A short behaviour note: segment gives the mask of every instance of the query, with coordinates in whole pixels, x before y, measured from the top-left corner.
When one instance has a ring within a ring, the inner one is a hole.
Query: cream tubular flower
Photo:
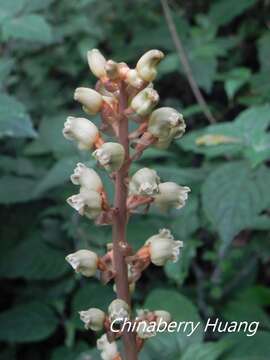
[[[154,329],[153,322],[151,325],[149,321],[143,320],[139,322],[136,327],[137,331],[137,336],[142,339],[148,339],[152,337],[156,336],[156,332]]]
[[[99,331],[103,329],[104,322],[106,317],[105,313],[101,310],[97,308],[91,308],[85,311],[81,311],[79,312],[80,318],[83,322],[85,325],[86,330],[90,329],[94,331]]]
[[[106,334],[103,334],[97,341],[97,349],[101,351],[101,358],[104,360],[114,360],[118,358],[120,359],[118,351],[116,342],[109,342]]]
[[[175,241],[173,236],[170,231],[171,230],[165,229],[161,229],[158,234],[154,235],[147,240],[145,244],[149,246],[150,255],[152,263],[158,266],[164,266],[168,260],[172,260],[174,263],[178,260],[180,249],[183,245],[182,241]]]
[[[93,190],[97,192],[101,192],[103,188],[103,184],[101,179],[95,170],[89,168],[82,163],[77,163],[76,168],[75,168],[73,173],[70,178],[72,183],[76,185],[79,185],[84,188],[89,190]]]
[[[158,187],[159,192],[154,197],[154,204],[162,211],[166,211],[172,208],[180,209],[184,206],[188,197],[188,193],[190,192],[190,188],[186,186],[181,186],[173,182],[163,182],[165,183],[160,183]]]
[[[96,91],[90,88],[83,87],[79,87],[78,89],[77,87],[74,93],[74,100],[78,101],[79,102],[83,105],[83,109],[89,114],[94,115],[98,113],[101,109],[103,100],[102,96]]]
[[[87,55],[88,62],[91,72],[98,78],[102,78],[106,77],[106,68],[105,70],[106,64],[106,60],[105,58],[98,49],[93,49],[89,51],[88,50]]]
[[[168,324],[172,321],[172,318],[170,313],[166,311],[162,310],[157,310],[153,312],[156,317],[156,322],[158,323],[162,321]]]
[[[98,256],[93,252],[89,250],[79,250],[74,253],[70,254],[65,258],[66,260],[72,267],[77,273],[80,273],[85,276],[88,277],[94,276],[97,270],[98,262]]]
[[[80,215],[84,215],[90,219],[94,219],[98,217],[102,211],[102,200],[101,195],[97,192],[93,190],[89,190],[85,188],[81,188],[79,194],[75,195],[72,196],[67,199],[67,203],[77,211],[78,211]]]
[[[88,120],[83,118],[68,117],[64,125],[63,133],[64,137],[70,140],[74,140],[78,143],[78,148],[82,150],[88,150],[94,147],[95,143],[99,136],[99,131],[95,124]]]
[[[124,161],[125,157],[125,152],[124,148],[121,144],[112,142],[106,142],[95,151],[92,154],[95,158],[108,172],[112,172],[116,171],[120,169]]]
[[[138,115],[143,116],[144,116],[150,113],[159,100],[159,96],[157,92],[152,88],[151,87],[147,87],[141,91],[133,98],[130,106]]]
[[[140,89],[144,84],[144,80],[141,78],[140,77],[136,69],[129,69],[126,75],[126,83],[127,83],[137,89]]]
[[[161,51],[157,50],[151,50],[142,55],[142,56],[139,60],[136,66],[136,69],[140,77],[144,80],[148,82],[150,82],[154,80],[157,74],[157,72],[156,68],[160,61],[164,58],[164,54]]]
[[[149,119],[148,127],[148,131],[154,136],[160,139],[165,139],[172,136],[172,130],[178,129],[177,130],[178,137],[184,134],[186,126],[183,117],[179,112],[172,108],[168,107],[163,107],[153,111]]]
[[[148,168],[143,168],[139,170],[132,176],[132,177],[129,184],[129,191],[130,195],[146,195],[151,196],[157,193],[158,193],[158,186],[160,182],[160,179],[156,171]]]
[[[125,319],[129,318],[130,314],[130,309],[128,305],[124,300],[120,299],[116,299],[112,301],[108,308],[108,312],[110,321],[112,322],[114,321],[117,325],[117,323],[121,324]]]

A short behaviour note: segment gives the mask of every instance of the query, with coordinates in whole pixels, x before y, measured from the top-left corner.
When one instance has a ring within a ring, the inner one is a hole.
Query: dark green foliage
[[[0,136],[1,141],[0,176],[1,232],[0,273],[1,279],[0,360],[70,360],[99,359],[95,348],[96,335],[83,329],[77,312],[91,306],[105,309],[114,295],[112,286],[105,287],[98,282],[75,276],[64,260],[67,254],[79,248],[88,248],[103,254],[111,236],[109,228],[95,226],[77,215],[65,203],[66,198],[77,191],[68,180],[74,166],[79,161],[95,166],[88,153],[79,152],[74,145],[63,138],[62,127],[67,115],[80,115],[79,106],[73,102],[73,92],[76,86],[93,86],[94,80],[87,66],[86,51],[96,46],[109,58],[134,64],[143,52],[157,47],[168,55],[160,65],[157,86],[163,105],[175,107],[183,112],[187,123],[187,134],[165,151],[148,149],[134,167],[147,166],[155,168],[163,179],[192,187],[192,192],[185,208],[166,215],[151,209],[149,216],[133,216],[128,231],[129,239],[134,249],[138,249],[147,238],[163,227],[170,227],[176,238],[184,241],[180,262],[167,264],[165,269],[150,267],[139,283],[134,295],[134,308],[168,309],[176,321],[204,321],[211,315],[229,320],[260,321],[259,332],[251,338],[241,334],[204,334],[202,324],[196,333],[189,337],[182,334],[160,334],[147,342],[139,359],[198,360],[269,360],[270,322],[267,312],[270,304],[269,282],[270,230],[270,173],[269,169],[270,147],[270,60],[269,1],[240,0],[190,1],[171,1],[176,27],[186,49],[194,76],[218,123],[210,125],[194,98],[170,37],[159,1],[87,0],[0,0]],[[112,198],[112,188],[106,174],[103,178],[108,193]]]

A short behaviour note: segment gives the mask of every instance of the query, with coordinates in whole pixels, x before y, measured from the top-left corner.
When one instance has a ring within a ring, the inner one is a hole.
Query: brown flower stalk
[[[128,120],[125,115],[125,111],[128,106],[128,100],[125,85],[121,83],[119,91],[119,131],[118,140],[120,144],[122,144],[125,150],[125,159],[121,168],[117,171],[115,179],[115,194],[114,205],[115,211],[113,227],[113,248],[116,274],[115,279],[117,297],[124,300],[127,304],[131,305],[129,289],[128,274],[125,258],[130,250],[126,237],[126,228],[128,220],[126,204],[127,200],[127,194],[128,190],[125,181],[128,177],[129,163],[129,150],[128,127]],[[136,340],[135,335],[130,332],[126,332],[123,334],[125,350],[127,359],[133,360],[137,359]]]

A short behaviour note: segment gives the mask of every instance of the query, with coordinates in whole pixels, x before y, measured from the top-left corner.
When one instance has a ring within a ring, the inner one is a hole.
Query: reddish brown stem
[[[128,127],[128,120],[124,113],[128,106],[128,102],[127,95],[124,84],[122,83],[120,88],[119,101],[119,135],[118,139],[120,144],[122,144],[125,150],[125,161],[120,170],[116,172],[115,181],[115,197],[114,202],[115,212],[113,226],[113,248],[115,267],[116,272],[115,281],[117,293],[117,297],[124,300],[130,305],[131,305],[128,280],[128,271],[125,259],[125,253],[122,249],[127,245],[126,234],[126,228],[128,220],[128,213],[126,205],[127,195],[127,186],[124,180],[128,177],[129,159],[129,150]],[[134,333],[129,332],[124,332],[123,337],[125,352],[125,360],[137,360],[136,338]]]

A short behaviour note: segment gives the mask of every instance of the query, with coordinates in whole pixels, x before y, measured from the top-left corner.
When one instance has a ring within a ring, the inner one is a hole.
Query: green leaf
[[[263,36],[259,39],[258,43],[259,59],[262,71],[268,71],[269,73],[270,67],[270,31],[268,31],[263,34]]]
[[[234,333],[226,336],[226,340],[228,340],[232,345],[232,350],[227,353],[222,360],[264,360],[268,359],[268,355],[270,352],[270,332],[258,332],[253,336],[248,337],[244,334],[240,334]]]
[[[20,157],[15,158],[10,156],[0,155],[0,165],[2,170],[6,173],[13,173],[19,175],[25,176],[29,175],[30,176],[34,176],[38,174],[37,170],[31,160],[26,158]]]
[[[58,321],[50,307],[42,302],[33,302],[25,304],[19,305],[0,314],[0,320],[1,324],[0,333],[0,341],[15,342],[21,343],[39,341],[47,338],[54,333],[58,325]]]
[[[189,58],[193,74],[199,86],[208,92],[210,92],[212,85],[216,75],[217,66],[217,62],[214,53],[206,56],[202,56],[199,52],[198,54],[193,54],[191,49],[190,52]],[[185,75],[185,72],[179,59],[177,54],[168,54],[162,62],[159,67],[159,74],[162,76],[175,71],[178,71]]]
[[[111,301],[115,298],[115,294],[110,286],[106,285],[106,286],[99,283],[92,282],[86,285],[79,289],[75,296],[73,300],[72,307],[72,315],[74,319],[76,328],[83,329],[83,324],[79,318],[78,311],[85,310],[91,307],[97,307],[103,310],[103,311],[107,311],[107,309]]]
[[[3,84],[6,80],[8,76],[9,76],[11,71],[14,66],[14,61],[10,58],[4,58],[0,59],[0,86],[3,86]]]
[[[14,98],[5,94],[1,94],[0,97],[0,138],[5,136],[16,137],[28,137],[33,138],[37,135],[35,131],[32,126],[32,124],[29,116],[25,110],[24,106]]]
[[[79,341],[80,342],[76,343],[74,347],[62,346],[56,348],[51,357],[50,360],[88,360],[93,359],[97,360],[101,359],[100,355],[100,351],[95,348],[89,350],[89,344],[85,342]]]
[[[72,173],[79,159],[78,157],[73,157],[71,158],[65,158],[61,159],[53,165],[53,166],[47,173],[45,177],[41,179],[41,180],[37,185],[34,191],[35,196],[39,196],[43,193],[55,187],[62,185],[69,180],[70,176]]]
[[[203,88],[206,92],[210,93],[212,88],[212,85],[216,76],[218,63],[215,56],[214,55],[202,56],[199,54],[195,56],[190,58],[190,62],[193,74],[199,86]]]
[[[184,247],[181,251],[181,253],[180,257],[178,261],[174,263],[172,262],[168,262],[165,266],[165,271],[167,276],[171,279],[178,285],[182,285],[189,273],[189,270],[190,264],[192,260],[196,255],[196,249],[200,244],[199,242],[189,238],[187,239],[189,240],[184,243]]]
[[[162,178],[162,181],[175,181],[180,184],[188,185],[195,183],[202,182],[205,178],[209,172],[209,170],[207,167],[195,168],[190,167],[190,168],[181,167],[164,165],[157,165],[156,164],[155,169],[160,177]]]
[[[200,317],[196,308],[189,299],[182,295],[178,292],[173,290],[157,289],[151,292],[147,298],[144,304],[144,308],[152,310],[158,310],[160,309],[165,310],[171,313],[173,320],[177,322],[186,321],[194,322],[195,323],[200,322],[199,326],[193,334],[187,337],[187,332],[182,331],[178,332],[171,333],[167,333],[166,338],[168,342],[168,337],[172,337],[174,345],[173,347],[179,351],[184,351],[186,347],[193,343],[197,343],[202,341],[203,335],[203,330],[202,323]],[[161,336],[165,335],[164,333],[157,337],[153,338],[149,344],[150,347],[155,347],[161,352],[161,347],[159,343]],[[164,352],[171,350],[165,348],[171,345],[165,342],[162,346],[164,346]]]
[[[239,322],[244,321],[248,321],[249,323],[254,322],[259,322],[260,326],[269,330],[270,328],[270,320],[266,312],[258,305],[251,302],[246,299],[241,300],[234,300],[229,302],[222,311],[222,315],[226,320]]]
[[[268,315],[265,310],[270,304],[270,289],[262,286],[254,286],[242,290],[238,292],[235,298],[228,302],[222,310],[222,314],[225,319],[231,321],[246,321],[251,322],[256,321],[260,323],[260,327],[263,327],[269,329],[270,327],[270,320]]]
[[[251,72],[250,69],[243,67],[238,67],[240,68],[235,68],[230,71],[230,72],[226,74],[225,81],[225,90],[229,99],[233,99],[234,96],[241,87],[246,83],[247,83],[251,76]]]
[[[182,210],[180,216],[176,218],[171,222],[169,226],[175,238],[178,239],[183,240],[184,244],[179,260],[175,263],[171,262],[168,262],[165,267],[165,271],[167,276],[178,284],[182,284],[188,275],[189,268],[191,261],[196,255],[196,249],[200,244],[200,242],[191,238],[191,235],[197,230],[199,226],[198,207],[198,199],[191,196],[185,206]]]
[[[5,40],[13,39],[17,39],[48,44],[52,41],[52,31],[51,27],[43,17],[39,15],[35,14],[28,15],[22,15],[18,17],[6,20],[3,25],[3,35]]]
[[[54,248],[48,245],[42,240],[38,234],[36,234],[30,238],[24,241],[1,256],[0,275],[5,278],[23,278],[29,280],[38,280],[42,279],[47,280],[58,278],[67,273],[70,269],[65,260],[65,253]]]
[[[226,24],[233,20],[235,17],[239,15],[252,6],[256,3],[256,0],[240,0],[236,2],[232,0],[216,0],[216,1],[212,3],[212,5],[210,9],[209,15],[213,23],[217,26],[221,26]]]
[[[214,343],[208,342],[209,343],[196,344],[192,344],[183,355],[179,360],[215,360],[219,359],[222,354],[227,350],[229,346],[229,342],[223,341],[222,340]]]
[[[14,0],[12,1],[0,0],[0,24],[2,24],[4,20],[8,19],[14,16],[18,13],[24,8],[26,0]]]
[[[250,160],[251,164],[254,166],[270,157],[269,136],[270,135],[265,132],[270,123],[270,105],[265,105],[263,106],[253,107],[240,113],[233,122],[227,122],[219,124],[211,125],[202,130],[196,130],[186,135],[179,143],[185,150],[203,154],[209,157],[214,157],[228,155],[237,155],[241,153]],[[212,136],[215,141],[212,143],[208,141],[203,142],[205,136]]]
[[[73,156],[78,154],[78,152],[75,143],[64,138],[62,132],[66,118],[66,114],[58,116],[46,117],[43,118],[39,127],[39,138],[35,140],[25,148],[25,155],[41,155],[46,154],[51,152],[58,158]]]
[[[212,172],[206,180],[202,188],[202,194],[203,208],[208,218],[217,230],[222,240],[222,247],[226,248],[230,243],[235,235],[240,231],[246,228],[248,229],[252,227],[257,215],[268,206],[270,201],[268,188],[270,184],[270,171],[263,166],[254,171],[244,162],[232,162],[219,166],[216,170]]]
[[[0,178],[0,204],[11,204],[29,201],[34,199],[33,193],[33,189],[36,184],[36,180],[24,177],[8,176],[8,175]]]
[[[32,1],[27,1],[24,11],[27,12],[34,12],[44,10],[48,8],[53,2],[55,0],[30,0]]]

